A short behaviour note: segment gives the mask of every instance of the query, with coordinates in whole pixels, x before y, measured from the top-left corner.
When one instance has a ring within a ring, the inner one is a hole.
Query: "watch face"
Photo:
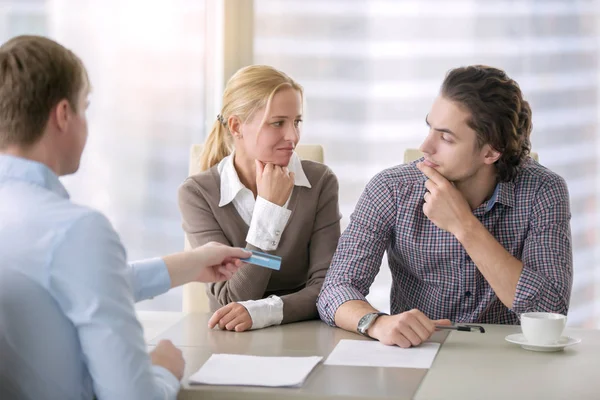
[[[358,329],[359,333],[364,334],[366,334],[367,329],[369,328],[373,321],[378,315],[377,313],[369,313],[362,317],[360,321],[359,320]]]

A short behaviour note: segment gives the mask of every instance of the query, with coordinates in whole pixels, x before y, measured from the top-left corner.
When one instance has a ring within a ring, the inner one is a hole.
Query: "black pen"
[[[468,332],[476,332],[485,333],[485,331],[484,327],[476,325],[460,325],[456,326],[444,325],[435,325],[436,330],[437,329],[446,330],[454,330]]]

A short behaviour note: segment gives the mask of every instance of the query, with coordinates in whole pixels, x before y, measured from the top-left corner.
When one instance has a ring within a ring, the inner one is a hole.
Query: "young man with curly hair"
[[[329,324],[369,336],[386,344],[410,347],[427,340],[435,330],[435,324],[471,323],[519,324],[520,313],[537,311],[567,314],[572,284],[572,256],[569,197],[565,180],[530,158],[531,110],[517,83],[499,69],[485,66],[467,66],[449,71],[426,119],[429,132],[420,149],[424,155],[420,160],[388,169],[376,175],[366,187],[351,218],[351,223],[342,236],[318,300],[318,308],[322,319]],[[378,271],[385,250],[393,279],[390,298],[392,315],[381,315],[365,298]]]

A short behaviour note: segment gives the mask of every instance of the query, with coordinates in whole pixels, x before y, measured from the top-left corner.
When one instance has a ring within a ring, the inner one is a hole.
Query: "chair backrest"
[[[424,155],[423,154],[420,150],[412,148],[407,148],[404,153],[403,162],[406,164],[416,160],[422,157]],[[538,161],[539,163],[538,154],[534,152],[530,152],[530,157],[534,159],[537,163]]]
[[[200,283],[189,283],[183,286],[183,312],[189,313],[192,312],[209,312],[209,307],[208,299],[205,290],[204,285]],[[296,152],[301,159],[314,161],[324,163],[324,151],[322,145],[302,144],[297,146]],[[200,157],[203,148],[203,144],[193,144],[190,149],[189,172],[190,176],[200,172]],[[191,246],[186,236],[184,246],[184,250],[191,250]]]
[[[26,399],[63,398],[68,393],[75,395],[85,385],[81,380],[81,359],[79,338],[76,329],[47,290],[34,279],[26,275],[32,271],[24,266],[12,268],[3,264],[0,269],[0,399]]]

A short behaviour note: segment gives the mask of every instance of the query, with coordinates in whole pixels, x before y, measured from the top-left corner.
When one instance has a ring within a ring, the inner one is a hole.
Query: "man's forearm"
[[[162,258],[166,265],[171,281],[171,288],[174,288],[194,280],[194,276],[190,272],[195,271],[189,267],[190,263],[193,263],[193,259],[190,252],[180,252],[165,256]]]
[[[459,232],[455,233],[456,238],[462,245],[477,267],[504,305],[509,308],[513,307],[517,286],[523,269],[523,265],[521,261],[511,255],[477,219],[474,215],[463,223]]]
[[[378,310],[374,309],[368,302],[360,300],[351,300],[342,304],[337,310],[335,314],[335,325],[350,332],[356,332],[359,320],[366,314],[374,312],[378,312]]]

